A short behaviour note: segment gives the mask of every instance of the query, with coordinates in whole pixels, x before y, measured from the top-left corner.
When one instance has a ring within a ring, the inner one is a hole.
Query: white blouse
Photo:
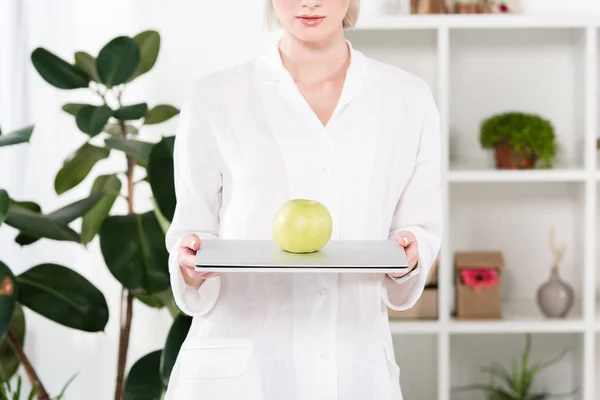
[[[386,309],[408,310],[421,296],[430,267],[439,253],[442,231],[442,197],[440,179],[440,121],[432,92],[423,80],[398,68],[370,59],[349,44],[352,59],[341,98],[329,123],[324,127],[302,96],[281,61],[277,47],[253,61],[214,73],[197,81],[182,109],[175,145],[176,212],[166,238],[170,256],[171,283],[176,301],[182,311],[195,317],[172,374],[167,399],[332,400],[400,400],[399,369],[396,364]],[[177,261],[177,245],[183,234],[196,233],[202,240],[225,239],[271,239],[271,224],[279,207],[290,198],[309,198],[323,203],[333,216],[333,240],[357,240],[390,239],[400,230],[412,230],[418,241],[419,254],[418,269],[395,282],[381,274],[322,274],[232,273],[209,279],[196,291],[184,283]]]

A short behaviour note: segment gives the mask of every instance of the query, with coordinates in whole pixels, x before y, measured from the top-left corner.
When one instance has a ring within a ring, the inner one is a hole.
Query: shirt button
[[[320,291],[320,294],[324,296],[328,294],[328,290],[326,288],[322,288]]]

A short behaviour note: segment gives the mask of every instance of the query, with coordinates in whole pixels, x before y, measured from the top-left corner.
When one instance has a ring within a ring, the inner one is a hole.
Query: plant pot
[[[535,155],[526,155],[518,153],[512,146],[503,143],[497,145],[495,148],[495,154],[496,168],[501,169],[533,169],[537,159]]]
[[[456,3],[454,7],[454,13],[459,14],[478,14],[479,12],[479,4],[475,3]]]

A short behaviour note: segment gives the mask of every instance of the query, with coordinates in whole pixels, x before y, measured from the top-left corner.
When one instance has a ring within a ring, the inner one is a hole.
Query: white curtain
[[[118,35],[133,35],[147,29],[157,29],[162,35],[162,49],[155,69],[132,86],[125,97],[125,102],[147,101],[151,104],[168,103],[179,107],[191,82],[204,74],[248,59],[271,44],[275,35],[263,30],[263,0],[241,0],[221,2],[202,0],[170,2],[159,0],[98,1],[62,0],[0,0],[0,126],[5,133],[29,124],[36,124],[31,143],[0,149],[0,187],[7,189],[12,197],[37,201],[46,212],[88,195],[95,176],[108,171],[122,170],[122,159],[116,155],[97,167],[79,187],[57,197],[52,182],[64,159],[79,146],[85,136],[76,129],[74,118],[61,111],[62,104],[73,101],[92,101],[84,92],[62,91],[47,84],[32,67],[29,55],[39,45],[72,62],[74,51],[83,50],[95,55],[107,41]],[[86,248],[75,244],[43,240],[22,249],[14,243],[15,231],[4,225],[0,229],[0,258],[18,274],[39,263],[53,262],[72,268],[94,283],[105,294],[111,313],[105,333],[84,333],[63,327],[32,312],[26,312],[28,326],[25,349],[48,391],[55,396],[71,376],[78,374],[66,394],[65,400],[105,400],[113,398],[118,346],[120,285],[110,274],[103,261],[97,239]],[[172,319],[166,310],[158,311],[137,302],[135,306],[128,366],[148,352],[162,347]],[[173,121],[150,130],[148,140],[173,133],[177,122]],[[149,205],[143,193],[137,208],[143,212]],[[114,211],[123,213],[125,205],[121,202]]]

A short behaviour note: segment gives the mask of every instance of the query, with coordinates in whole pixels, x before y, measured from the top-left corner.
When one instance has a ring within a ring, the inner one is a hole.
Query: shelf
[[[521,354],[524,333],[534,333],[535,360],[544,360],[575,343],[575,352],[572,357],[544,374],[542,383],[556,393],[580,387],[581,391],[573,400],[596,400],[600,384],[600,304],[596,305],[596,319],[591,315],[594,292],[600,293],[600,174],[600,152],[590,147],[600,135],[600,62],[600,17],[591,15],[443,15],[371,16],[364,13],[356,29],[347,32],[350,42],[367,55],[415,74],[425,80],[434,92],[441,116],[445,215],[439,279],[440,319],[435,321],[419,320],[391,320],[390,324],[398,359],[403,370],[403,392],[410,391],[410,398],[449,400],[485,397],[453,395],[451,388],[461,383],[487,382],[478,369],[494,360],[509,366],[511,358]],[[551,121],[557,137],[558,153],[551,169],[515,170],[496,170],[493,150],[482,148],[479,138],[481,123],[487,118],[510,110],[536,114]],[[503,318],[499,320],[457,320],[451,316],[454,309],[453,254],[465,250],[501,250],[507,264],[503,274]],[[566,319],[547,319],[540,313],[535,300],[537,289],[548,277],[554,257],[549,245],[549,231],[554,226],[557,244],[567,246],[560,268],[561,275],[575,290],[575,306]],[[432,388],[419,387],[415,379],[433,370]],[[424,351],[436,360],[421,360],[419,355]]]
[[[503,320],[497,320],[468,321],[456,320],[452,320],[449,325],[449,332],[456,334],[497,333],[576,333],[585,331],[586,325],[581,316],[581,312],[579,308],[574,308],[569,316],[564,319],[551,319],[545,318],[531,301],[516,302],[506,302],[503,306]]]
[[[391,319],[390,322],[390,327],[392,334],[396,335],[409,334],[425,334],[438,333],[442,327],[438,321],[414,320],[403,320]]]
[[[586,36],[584,31],[561,30],[546,32],[534,31],[479,32],[475,35],[466,31],[452,31],[449,36],[449,144],[449,160],[451,171],[456,164],[474,164],[488,167],[492,165],[494,156],[493,150],[483,148],[480,142],[481,124],[488,118],[507,112],[515,111],[538,115],[551,123],[556,134],[557,153],[552,165],[557,170],[582,171],[585,167],[586,122],[583,104],[586,85],[583,78]]]
[[[513,182],[583,182],[588,178],[587,172],[583,170],[575,170],[561,169],[555,170],[550,170],[451,170],[448,174],[448,181],[453,182]],[[597,176],[600,178],[600,172]]]
[[[503,304],[503,318],[499,320],[463,320],[451,319],[447,324],[438,321],[416,320],[390,320],[392,335],[432,334],[446,331],[452,334],[478,334],[511,333],[581,333],[585,331],[586,325],[582,317],[581,307],[577,304],[565,319],[553,319],[544,317],[538,309],[533,300],[525,300],[521,301],[508,301]],[[600,322],[597,327],[600,329]]]
[[[598,17],[588,16],[570,16],[566,17],[561,15],[554,16],[544,15],[501,15],[497,14],[491,15],[463,15],[449,14],[447,15],[395,15],[368,17],[358,21],[355,30],[403,30],[448,28],[453,29],[518,29],[523,28],[558,29],[585,28],[589,26],[599,26]]]

